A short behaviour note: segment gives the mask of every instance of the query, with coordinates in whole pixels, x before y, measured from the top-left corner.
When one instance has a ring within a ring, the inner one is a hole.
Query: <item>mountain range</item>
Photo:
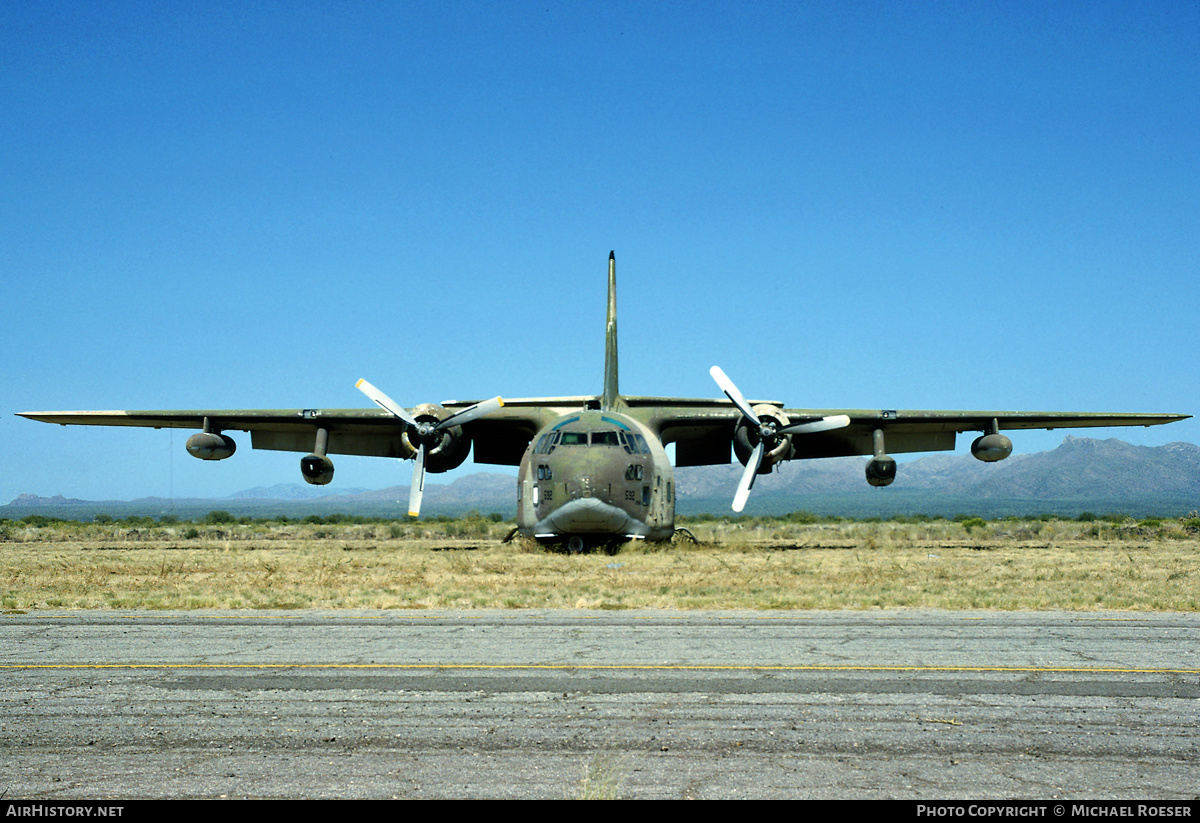
[[[991,516],[1052,513],[1071,517],[1085,511],[1142,515],[1177,515],[1200,509],[1200,446],[1182,441],[1156,447],[1135,446],[1114,438],[1104,440],[1067,436],[1058,448],[1045,452],[1015,455],[1000,463],[982,463],[967,455],[933,455],[901,462],[896,483],[886,488],[869,487],[863,475],[866,458],[854,457],[789,462],[757,480],[745,514],[774,514],[798,510],[855,517],[921,513],[949,515],[967,513]],[[175,514],[180,517],[193,517],[218,509],[241,515],[265,516],[337,513],[403,517],[408,496],[406,485],[376,490],[315,488],[297,483],[250,489],[217,500],[146,498],[130,501],[93,501],[22,494],[0,510],[0,517],[15,519],[35,513],[67,519],[86,519],[100,511],[114,516]],[[461,514],[470,510],[512,517],[515,512],[515,477],[505,474],[475,473],[446,484],[427,483],[425,494],[425,514]],[[740,464],[676,469],[678,509],[681,514],[727,514],[742,469]]]
[[[1136,446],[1114,438],[1104,440],[1069,436],[1053,451],[1014,455],[1002,462],[983,463],[966,454],[936,454],[902,462],[894,485],[883,489],[867,486],[863,474],[866,458],[854,457],[784,463],[776,472],[757,481],[750,499],[760,513],[785,511],[806,510],[833,515],[843,508],[860,516],[915,513],[950,514],[965,512],[990,515],[1040,513],[1078,514],[1083,511],[1161,514],[1200,509],[1200,446],[1180,441],[1157,447]],[[699,503],[708,511],[716,499],[731,500],[740,472],[738,465],[679,471],[679,499]]]

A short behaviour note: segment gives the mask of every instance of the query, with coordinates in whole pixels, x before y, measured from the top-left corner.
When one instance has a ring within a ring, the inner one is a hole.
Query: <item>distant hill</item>
[[[1082,512],[1172,515],[1200,509],[1200,445],[1178,442],[1158,447],[1135,446],[1113,438],[1104,440],[1067,436],[1059,447],[1047,452],[1014,455],[1006,461],[986,465],[965,454],[937,454],[901,463],[896,483],[884,489],[871,488],[864,480],[865,457],[789,462],[757,480],[745,514],[766,514],[802,510],[855,517],[921,513],[949,515],[967,513],[991,516],[1051,513],[1074,516]],[[22,494],[0,510],[0,517],[15,519],[33,514],[85,520],[100,512],[115,516],[173,514],[184,519],[219,509],[240,515],[265,516],[344,513],[371,516],[403,516],[409,498],[407,485],[372,491],[284,484],[242,491],[225,498],[203,500],[151,498],[129,501],[93,501]],[[427,484],[422,511],[427,515],[498,512],[509,518],[515,514],[515,480],[511,475],[479,473],[456,478],[451,484]],[[681,514],[728,513],[742,466],[732,465],[677,469],[678,509]]]
[[[1200,445],[1178,442],[1159,447],[1135,446],[1116,439],[1102,440],[1067,436],[1059,447],[1049,452],[1018,454],[998,463],[983,463],[967,455],[932,455],[902,463],[892,489],[904,488],[996,498],[1078,498],[1111,497],[1129,493],[1184,495],[1200,493]],[[776,472],[756,482],[753,494],[806,494],[827,491],[853,491],[866,486],[863,473],[867,458],[854,457],[784,463]],[[680,494],[704,497],[727,492],[731,499],[742,469],[732,465],[679,470]]]
[[[331,490],[329,486],[317,486],[296,483],[288,484],[282,483],[266,487],[256,487],[229,495],[230,499],[287,500],[312,500],[334,496],[344,496],[369,492],[364,488],[342,489]]]
[[[763,513],[806,509],[821,513],[835,513],[841,507],[858,515],[925,512],[930,514],[966,512],[982,514],[1112,512],[1163,514],[1200,509],[1200,446],[1182,441],[1158,447],[1135,446],[1113,438],[1105,440],[1067,436],[1059,447],[1049,452],[1018,454],[998,463],[983,463],[966,454],[936,454],[901,463],[894,485],[880,490],[869,486],[864,480],[865,457],[790,462],[756,481],[746,512]],[[718,466],[678,471],[681,511],[717,511],[717,501],[731,501],[741,472],[740,466]]]
[[[295,518],[314,514],[323,515],[337,513],[379,517],[403,517],[407,510],[409,486],[398,486],[375,490],[350,489],[334,490],[329,487],[311,487],[306,484],[280,484],[241,491],[227,497],[206,499],[145,497],[129,501],[91,501],[55,496],[50,498],[23,493],[5,506],[0,506],[0,518],[17,519],[33,514],[66,519],[90,519],[99,512],[116,517],[173,515],[182,519],[201,517],[214,510],[226,511],[239,516],[263,517],[284,516]],[[449,484],[427,483],[421,511],[427,515],[458,515],[474,509],[484,514],[498,512],[506,516],[515,516],[515,478],[511,475],[480,473],[458,478]]]

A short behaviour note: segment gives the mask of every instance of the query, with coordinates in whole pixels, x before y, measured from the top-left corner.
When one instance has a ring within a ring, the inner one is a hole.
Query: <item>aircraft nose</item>
[[[593,497],[587,497],[574,500],[558,509],[550,518],[556,530],[560,533],[626,533],[629,519],[627,513],[617,507]]]
[[[575,499],[594,498],[594,484],[590,475],[582,475],[577,478],[572,490],[571,498]]]

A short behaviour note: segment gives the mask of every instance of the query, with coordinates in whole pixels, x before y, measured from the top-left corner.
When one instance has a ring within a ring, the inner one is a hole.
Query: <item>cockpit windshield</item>
[[[540,454],[550,454],[559,446],[602,446],[621,447],[630,454],[649,454],[650,450],[645,438],[636,433],[613,430],[589,431],[559,431],[541,435],[533,452]]]

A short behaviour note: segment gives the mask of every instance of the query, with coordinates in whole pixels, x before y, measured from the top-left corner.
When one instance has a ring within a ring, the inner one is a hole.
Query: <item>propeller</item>
[[[846,415],[836,415],[809,422],[779,427],[776,421],[759,417],[735,385],[717,365],[710,368],[710,374],[725,394],[748,421],[757,429],[758,440],[739,482],[732,505],[733,510],[739,512],[743,510],[761,465],[767,442],[774,442],[784,435],[815,433],[848,426],[851,419]]]
[[[436,436],[445,429],[465,424],[500,408],[504,405],[502,398],[498,396],[472,405],[460,410],[440,421],[417,421],[410,413],[365,379],[360,379],[356,384],[357,388],[379,406],[408,425],[411,438],[416,440],[417,445],[410,491],[409,515],[415,517],[419,515],[423,493],[427,445],[435,440]]]

